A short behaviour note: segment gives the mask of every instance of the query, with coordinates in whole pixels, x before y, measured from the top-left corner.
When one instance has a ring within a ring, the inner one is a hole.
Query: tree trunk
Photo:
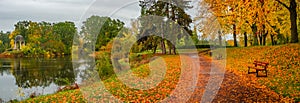
[[[161,44],[162,54],[166,54],[166,49],[164,39],[162,38],[161,40]]]
[[[258,34],[254,34],[254,41],[253,45],[255,46],[259,45],[258,40]]]
[[[296,0],[288,0],[290,1],[290,5],[289,6],[279,0],[276,0],[278,3],[282,5],[289,10],[290,14],[291,30],[291,43],[295,43],[299,42],[298,38],[297,25],[297,12],[296,8],[297,10],[297,5]]]
[[[156,54],[157,46],[158,45],[155,45],[153,50],[153,54]]]
[[[263,38],[262,36],[263,40],[263,46],[267,45],[266,44],[266,40],[267,34],[263,34]]]
[[[259,41],[259,45],[262,45],[262,34],[261,33],[263,32],[259,32],[258,37]]]
[[[295,43],[299,42],[298,38],[297,25],[297,13],[296,9],[297,7],[296,0],[290,0],[290,9],[289,7],[290,14],[291,28],[291,43]]]
[[[244,46],[247,47],[249,45],[247,44],[248,40],[247,33],[245,31],[244,36]]]
[[[254,47],[256,45],[258,45],[258,39],[257,35],[258,37],[257,28],[255,24],[254,24],[250,27],[252,28],[253,36],[253,43]]]
[[[175,44],[172,44],[172,47],[174,55],[178,54],[176,53],[176,49]]]
[[[266,44],[266,38],[268,34],[268,32],[265,33],[265,25],[263,25],[262,39],[262,43],[263,41],[262,45],[265,46]]]
[[[218,36],[219,36],[219,45],[222,46],[222,38],[220,32]]]
[[[234,47],[235,47],[239,46],[237,44],[237,39],[236,35],[237,37],[236,30],[236,25],[234,23],[233,28],[233,33],[234,43]]]
[[[275,36],[271,34],[270,36],[271,38],[272,46],[276,45],[275,44],[274,37]]]
[[[169,46],[169,54],[172,54],[172,44],[171,43],[167,46]]]
[[[168,49],[168,54],[172,54],[172,46],[171,42],[167,40],[167,44],[169,51]]]

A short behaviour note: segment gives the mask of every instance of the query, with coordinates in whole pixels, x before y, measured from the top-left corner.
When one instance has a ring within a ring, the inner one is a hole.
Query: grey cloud
[[[62,21],[79,21],[81,16],[92,1],[92,0],[61,0],[9,0],[0,0],[0,30],[9,31],[13,30],[14,28],[14,24],[18,21],[26,20],[39,21],[57,22]]]
[[[130,24],[130,19],[136,19],[140,14],[140,8],[138,5],[138,0],[0,0],[0,30],[8,31],[12,31],[14,28],[14,24],[19,21],[25,20],[38,21],[56,22],[63,21],[74,21],[80,30],[81,22],[85,20],[92,15],[107,16],[111,16],[112,18],[119,19],[123,21],[128,25]]]
[[[0,30],[8,31],[12,31],[14,28],[14,24],[19,21],[25,20],[38,21],[56,22],[63,21],[74,21],[77,25],[77,27],[80,27],[81,22],[87,18],[92,15],[106,16],[110,16],[112,12],[122,7],[131,2],[138,2],[138,0],[0,0]],[[122,20],[122,17],[137,17],[139,12],[139,8],[137,4],[132,7],[122,8],[127,10],[120,10],[123,12],[117,12],[115,18]]]

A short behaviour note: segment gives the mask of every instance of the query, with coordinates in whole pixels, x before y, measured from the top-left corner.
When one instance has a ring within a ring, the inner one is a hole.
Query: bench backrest
[[[262,66],[266,68],[269,64],[270,63],[259,61],[254,61],[255,67],[258,66]]]
[[[261,64],[269,65],[269,63],[260,61],[254,61],[254,63]]]

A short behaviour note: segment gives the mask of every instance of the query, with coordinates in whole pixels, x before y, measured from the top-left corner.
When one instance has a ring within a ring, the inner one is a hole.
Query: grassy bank
[[[289,97],[294,99],[299,102],[300,100],[300,81],[299,83],[300,77],[300,45],[298,44],[287,44],[289,45],[269,46],[262,46],[242,48],[228,48],[227,51],[227,61],[226,66],[228,70],[233,71],[237,74],[247,76],[253,74],[247,74],[247,70],[248,70],[247,66],[252,64],[254,60],[264,61],[270,63],[269,67],[268,68],[268,77],[264,78],[257,78],[258,82],[270,88],[281,95]],[[253,77],[255,77],[256,78],[254,74]]]

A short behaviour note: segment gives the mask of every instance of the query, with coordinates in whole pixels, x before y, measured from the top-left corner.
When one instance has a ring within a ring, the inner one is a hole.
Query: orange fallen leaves
[[[149,102],[158,102],[164,99],[169,96],[169,95],[176,86],[179,80],[181,69],[180,56],[178,55],[164,55],[166,56],[161,56],[164,60],[167,66],[167,69],[166,74],[163,80],[155,87],[148,90],[140,90],[131,88],[126,85],[116,77],[113,77],[108,79],[104,81],[105,88],[112,94],[117,98],[123,101],[128,102],[142,102],[140,101]],[[149,65],[142,65],[139,67],[134,69],[133,72],[136,76],[142,78],[148,76],[149,72]],[[99,95],[97,92],[93,94],[94,96]],[[89,101],[91,102],[100,101],[95,99],[96,100]],[[95,87],[91,87],[89,88],[94,88],[95,91],[97,86]]]
[[[258,60],[267,62],[271,63],[268,69],[268,77],[266,78],[258,78],[254,81],[258,81],[261,85],[264,85],[285,97],[295,98],[296,101],[300,101],[300,81],[299,83],[300,77],[300,45],[298,44],[287,44],[289,45],[271,46],[263,46],[243,48],[231,48],[227,49],[227,69],[234,72],[235,74],[244,76],[248,76],[247,71],[247,65],[251,64],[254,60]],[[250,75],[253,77],[251,78],[256,78],[255,75]]]

